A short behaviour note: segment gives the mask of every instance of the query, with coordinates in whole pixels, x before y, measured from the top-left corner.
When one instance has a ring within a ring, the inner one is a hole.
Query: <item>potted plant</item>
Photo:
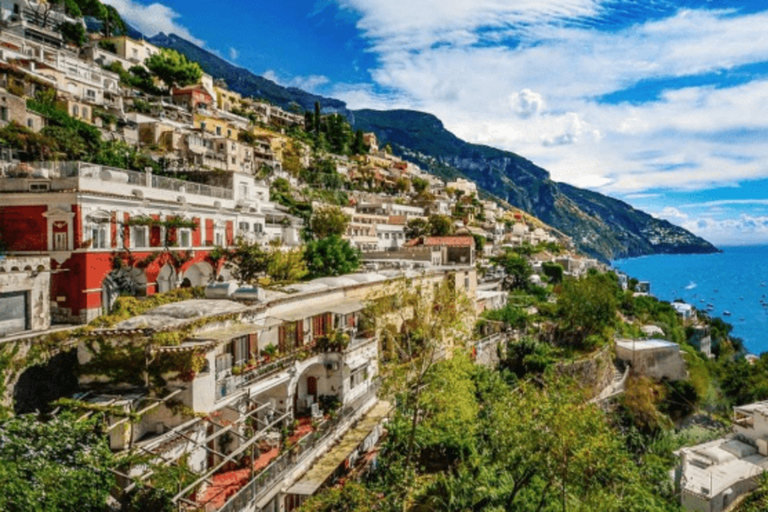
[[[266,358],[266,362],[268,362],[276,355],[278,350],[276,346],[274,344],[270,343],[270,344],[266,346],[263,350],[263,352]]]

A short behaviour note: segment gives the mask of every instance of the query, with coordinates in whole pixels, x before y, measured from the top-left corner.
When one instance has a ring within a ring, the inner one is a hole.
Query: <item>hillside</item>
[[[343,110],[347,107],[344,102],[311,94],[296,88],[289,88],[283,87],[268,79],[258,76],[247,70],[236,66],[188,41],[173,34],[169,35],[162,33],[146,40],[157,46],[174,49],[185,55],[191,60],[199,62],[204,71],[215,78],[225,80],[231,89],[245,96],[264,99],[288,110],[292,104],[297,104],[303,110],[312,110],[316,101],[320,101],[326,110]]]
[[[296,88],[286,88],[237,66],[175,35],[159,34],[148,40],[158,46],[176,49],[201,65],[204,70],[216,78],[224,79],[232,90],[247,96],[262,98],[285,108],[297,105],[310,111],[319,100],[325,112],[340,112],[348,116],[355,128],[375,132],[383,143],[392,143],[396,153],[447,179],[463,175],[476,182],[480,188],[528,212],[572,237],[581,251],[605,260],[654,254],[716,252],[717,248],[705,240],[679,227],[635,209],[626,203],[603,195],[552,181],[548,172],[517,154],[486,146],[467,143],[448,131],[437,117],[424,113],[405,110],[383,111],[365,110],[349,111],[344,102],[311,94]]]

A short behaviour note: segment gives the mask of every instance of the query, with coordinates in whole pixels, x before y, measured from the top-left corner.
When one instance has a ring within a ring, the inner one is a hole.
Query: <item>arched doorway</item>
[[[205,286],[210,283],[213,277],[213,269],[209,263],[205,262],[198,262],[189,267],[183,274],[183,282],[188,283],[188,287],[194,287]]]
[[[176,287],[177,276],[176,271],[172,266],[167,264],[162,267],[159,273],[157,279],[157,287],[158,293],[164,293],[170,291]]]

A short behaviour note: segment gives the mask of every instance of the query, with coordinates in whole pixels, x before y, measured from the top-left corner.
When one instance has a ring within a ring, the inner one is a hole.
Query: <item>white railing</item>
[[[35,178],[54,179],[81,178],[94,179],[107,182],[111,181],[145,187],[223,199],[233,199],[233,191],[227,188],[217,187],[136,171],[111,167],[83,162],[62,162],[48,161],[46,162],[33,162],[17,165],[15,169],[6,171],[7,177],[18,178]]]

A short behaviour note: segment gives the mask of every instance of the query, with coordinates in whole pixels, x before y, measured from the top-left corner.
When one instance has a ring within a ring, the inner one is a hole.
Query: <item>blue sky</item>
[[[220,0],[213,4],[198,0],[151,2],[144,0],[107,0],[146,35],[169,31],[194,40],[233,62],[283,84],[297,86],[347,101],[352,108],[414,108],[438,115],[450,130],[466,140],[515,151],[552,172],[554,179],[606,193],[683,226],[721,245],[768,243],[768,30],[768,4],[760,0],[293,0],[289,2]]]

